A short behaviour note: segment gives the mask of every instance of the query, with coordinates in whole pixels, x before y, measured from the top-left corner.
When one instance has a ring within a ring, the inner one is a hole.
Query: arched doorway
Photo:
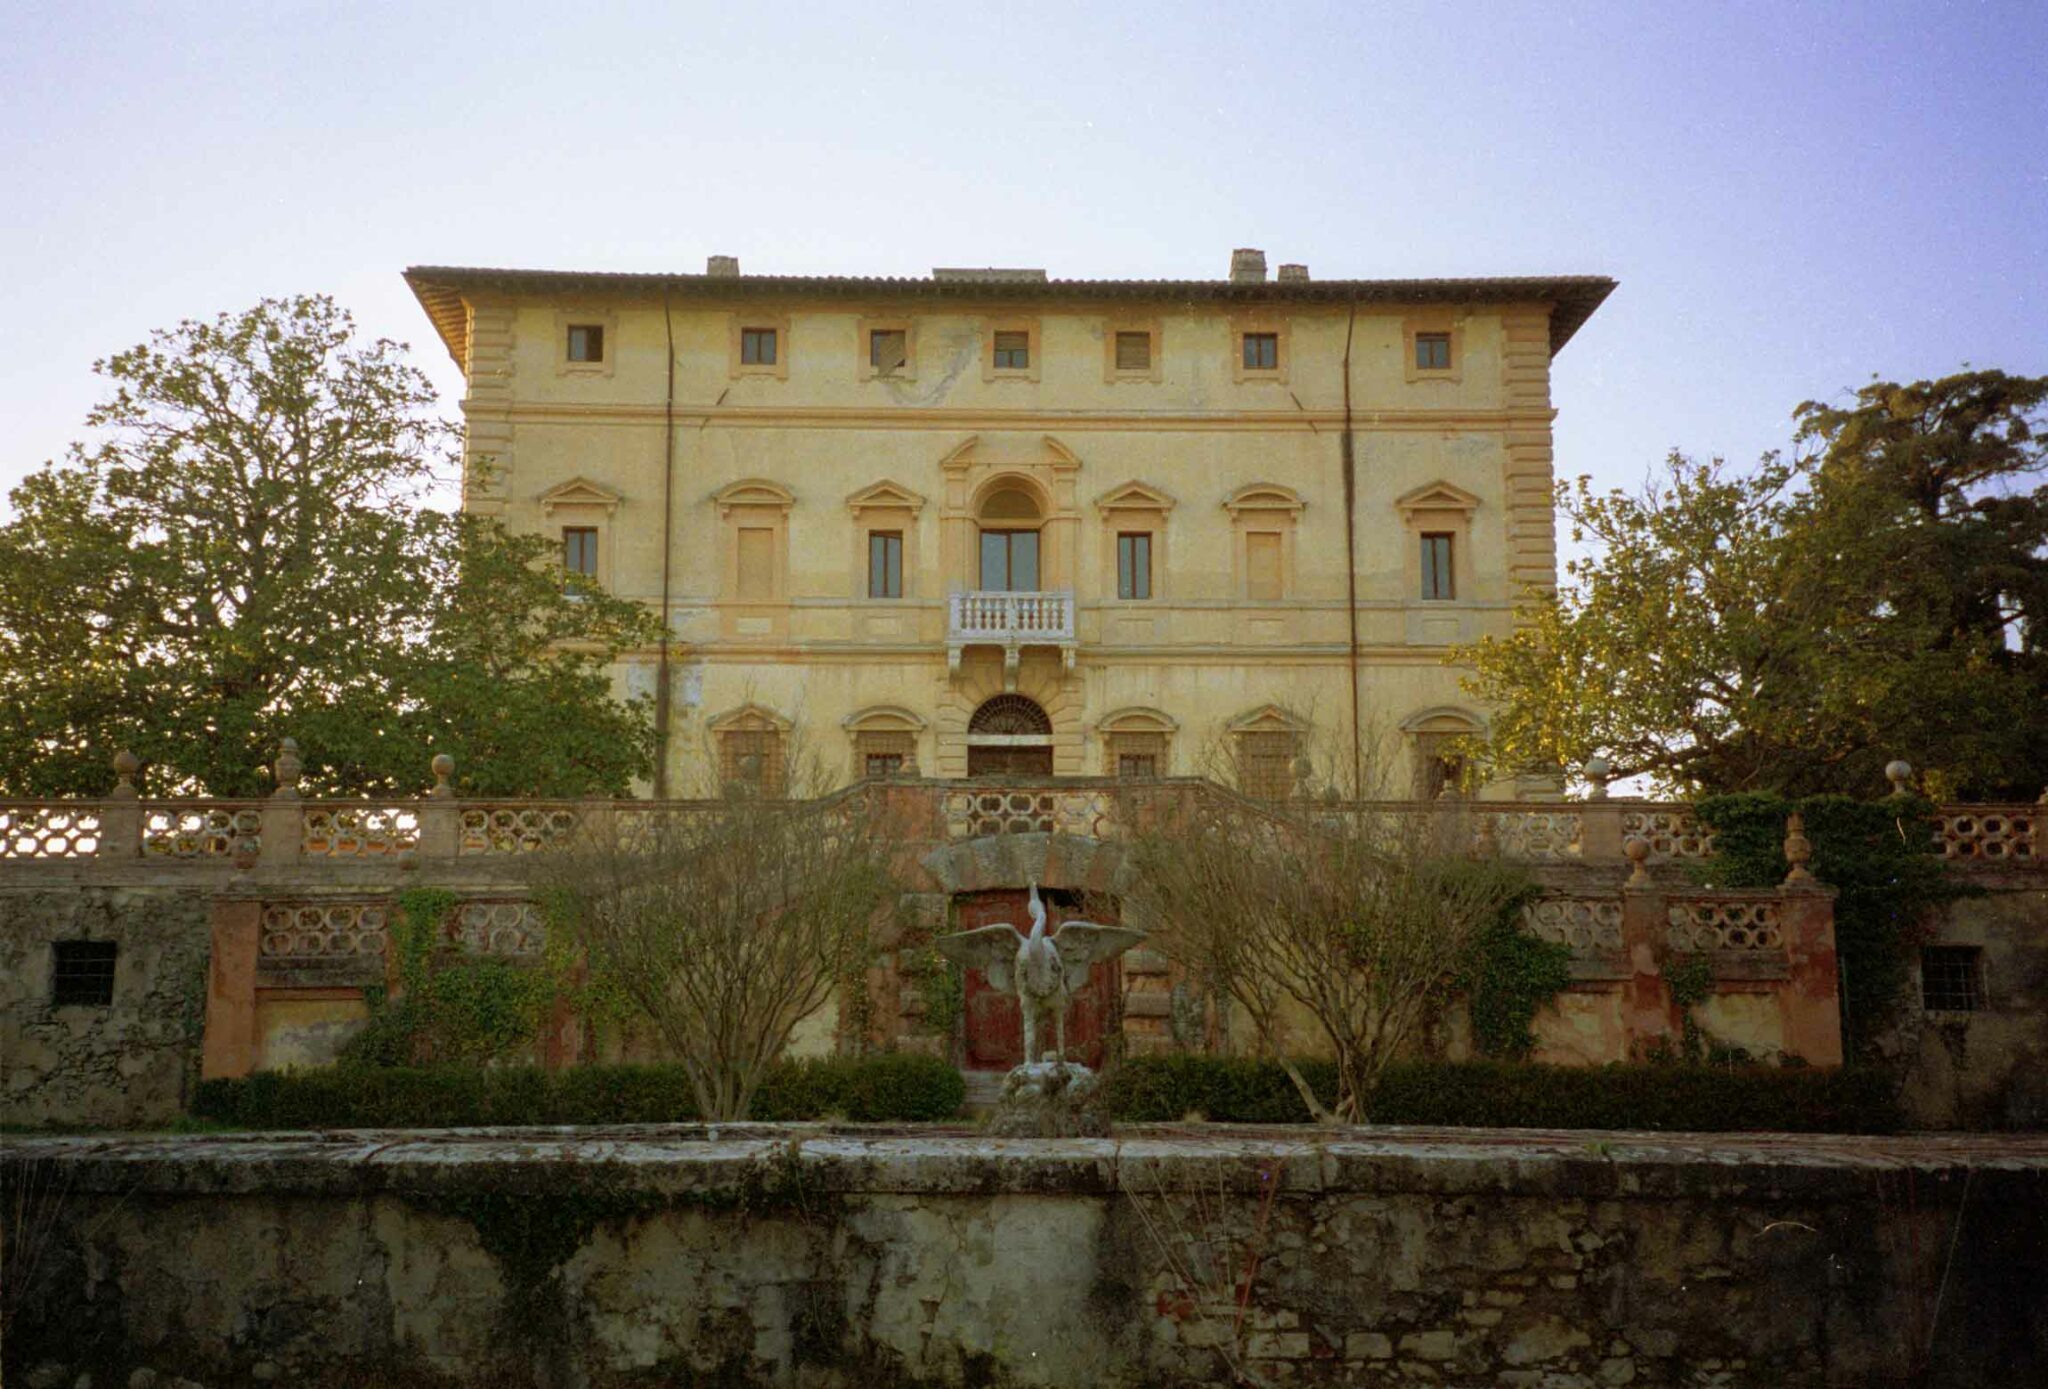
[[[1052,725],[1043,708],[1030,698],[1010,692],[992,697],[978,707],[970,719],[967,731],[969,777],[1050,775],[1052,771]]]

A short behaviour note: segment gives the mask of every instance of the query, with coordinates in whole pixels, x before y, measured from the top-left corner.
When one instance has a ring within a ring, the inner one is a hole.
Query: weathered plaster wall
[[[1276,701],[1310,714],[1326,736],[1343,730],[1348,616],[1336,438],[1343,427],[1347,355],[1363,469],[1357,506],[1358,627],[1368,725],[1468,702],[1441,656],[1450,643],[1508,631],[1519,584],[1555,582],[1548,304],[1377,305],[1352,317],[1335,305],[894,302],[747,296],[672,303],[594,291],[580,298],[482,293],[472,299],[465,409],[471,458],[489,460],[464,505],[551,538],[567,523],[597,530],[599,580],[618,594],[659,605],[666,573],[674,632],[689,646],[675,673],[670,773],[686,788],[714,776],[707,723],[752,701],[797,722],[836,776],[856,766],[845,719],[884,706],[916,713],[919,765],[951,776],[965,772],[965,713],[1003,683],[993,651],[974,652],[959,678],[946,669],[946,594],[978,586],[972,499],[995,476],[1029,478],[1051,495],[1041,584],[1075,592],[1080,666],[1028,660],[1018,688],[1049,707],[1061,773],[1108,771],[1098,720],[1133,705],[1162,709],[1180,725],[1162,767],[1191,772],[1230,720]],[[1249,483],[1277,484],[1299,495],[1282,599],[1248,600],[1237,528],[1225,500]],[[775,531],[775,581],[765,597],[741,599],[721,489],[754,478],[788,491],[789,504],[742,512]],[[1459,531],[1455,598],[1420,601],[1415,535],[1399,499],[1441,483],[1470,499],[1442,516]],[[905,535],[903,596],[868,597],[864,524]],[[1153,596],[1118,599],[1114,554],[1120,527],[1155,535]],[[993,378],[983,360],[994,327],[1028,321],[1036,334],[1030,378]],[[1105,370],[1105,336],[1120,327],[1156,330],[1156,373],[1119,379]],[[898,320],[911,333],[911,362],[886,378],[865,370],[863,326]],[[1236,329],[1278,331],[1287,369],[1271,378],[1239,379]],[[1455,332],[1456,372],[1414,379],[1412,329]],[[780,327],[779,371],[743,367],[736,344],[743,325]],[[607,361],[585,367],[564,360],[568,321],[603,323]],[[653,693],[652,652],[633,652],[615,671],[621,694]],[[1410,742],[1393,735],[1383,741],[1398,791],[1409,779]],[[849,500],[887,482],[898,500],[864,517]],[[1134,482],[1159,499],[1140,506],[1100,504]],[[671,449],[678,486],[665,506],[660,472]],[[674,532],[664,566],[664,517]]]
[[[108,1126],[166,1123],[182,1112],[189,1083],[195,1078],[202,1030],[208,951],[208,890],[164,888],[92,888],[54,884],[0,890],[0,1123]],[[119,945],[111,1005],[52,1007],[53,942],[69,940],[111,941]]]
[[[1916,965],[1901,1019],[1882,1041],[1882,1050],[1906,1072],[1901,1098],[1911,1121],[1933,1127],[2048,1129],[2048,889],[2022,882],[1992,880],[1986,895],[1953,902],[1933,935],[1932,944],[1978,947],[1982,952],[1983,1005],[1973,1012],[1928,1012],[1921,1007],[1921,983]]]
[[[138,1364],[216,1384],[247,1382],[461,1384],[1146,1385],[1260,1383],[1505,1385],[1544,1389],[1650,1386],[1966,1385],[2043,1383],[2048,1365],[2048,1144],[2008,1138],[1998,1149],[1927,1139],[1688,1143],[1642,1136],[1366,1131],[1320,1143],[1188,1133],[1054,1143],[734,1129],[646,1131],[569,1141],[556,1132],[469,1138],[382,1134],[108,1143],[39,1139],[8,1154],[7,1180],[48,1198],[37,1209],[57,1231],[6,1343],[8,1376],[54,1367],[122,1384]]]

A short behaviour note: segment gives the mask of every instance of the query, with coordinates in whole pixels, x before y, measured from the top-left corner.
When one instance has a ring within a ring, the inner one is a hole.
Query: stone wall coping
[[[750,1124],[446,1130],[381,1130],[181,1136],[139,1135],[11,1136],[0,1165],[58,1164],[67,1189],[133,1196],[426,1194],[488,1178],[512,1180],[517,1190],[555,1191],[599,1175],[637,1189],[688,1199],[769,1187],[819,1195],[1151,1194],[1186,1189],[1256,1191],[1275,1180],[1294,1194],[1429,1192],[1435,1194],[1623,1200],[1710,1196],[1860,1202],[1871,1198],[1870,1178],[1905,1170],[1939,1183],[1971,1173],[2048,1199],[2048,1135],[1744,1135],[1383,1127],[1305,1132],[1203,1125],[1136,1127],[1110,1139],[998,1140],[960,1129]]]

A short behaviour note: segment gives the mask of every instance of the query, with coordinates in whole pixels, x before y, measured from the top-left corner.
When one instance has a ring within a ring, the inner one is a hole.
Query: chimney
[[[1277,280],[1282,283],[1305,283],[1309,281],[1308,267],[1304,264],[1290,263],[1278,266]]]
[[[706,275],[713,277],[736,277],[740,275],[739,261],[736,256],[726,255],[710,255],[707,259]]]
[[[1263,283],[1266,278],[1266,260],[1263,250],[1254,248],[1239,248],[1232,251],[1229,279],[1235,283]]]

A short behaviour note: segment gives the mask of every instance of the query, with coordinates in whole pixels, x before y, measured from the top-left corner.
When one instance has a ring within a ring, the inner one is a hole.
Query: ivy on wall
[[[964,1013],[965,973],[940,953],[934,944],[928,942],[914,948],[907,948],[899,955],[899,969],[911,982],[922,1004],[919,1028],[925,1033],[950,1038]]]
[[[1466,996],[1475,1049],[1483,1056],[1525,1060],[1535,1048],[1534,1019],[1570,983],[1570,949],[1565,944],[1543,940],[1529,932],[1522,923],[1523,911],[1542,891],[1524,872],[1492,866],[1476,868],[1472,871],[1513,873],[1517,881],[1506,894],[1493,919],[1476,936],[1459,984]]]
[[[444,889],[420,888],[402,892],[389,930],[400,983],[395,998],[377,986],[364,990],[371,1014],[368,1025],[343,1048],[343,1061],[388,1066],[435,1063],[477,1065],[508,1059],[529,1050],[538,1040],[558,992],[556,974],[550,969],[458,955],[442,947],[444,924],[461,899]]]
[[[1787,814],[1800,812],[1813,850],[1808,867],[1817,879],[1837,890],[1834,918],[1841,987],[1844,1047],[1850,1053],[1867,1050],[1903,1000],[1912,952],[1927,936],[1935,910],[1975,890],[1950,876],[1935,839],[1932,803],[1910,796],[1896,796],[1873,802],[1835,794],[1791,800],[1766,792],[1704,798],[1695,807],[1698,817],[1715,831],[1717,855],[1692,870],[1700,880],[1716,887],[1775,887],[1789,872],[1783,849]]]

